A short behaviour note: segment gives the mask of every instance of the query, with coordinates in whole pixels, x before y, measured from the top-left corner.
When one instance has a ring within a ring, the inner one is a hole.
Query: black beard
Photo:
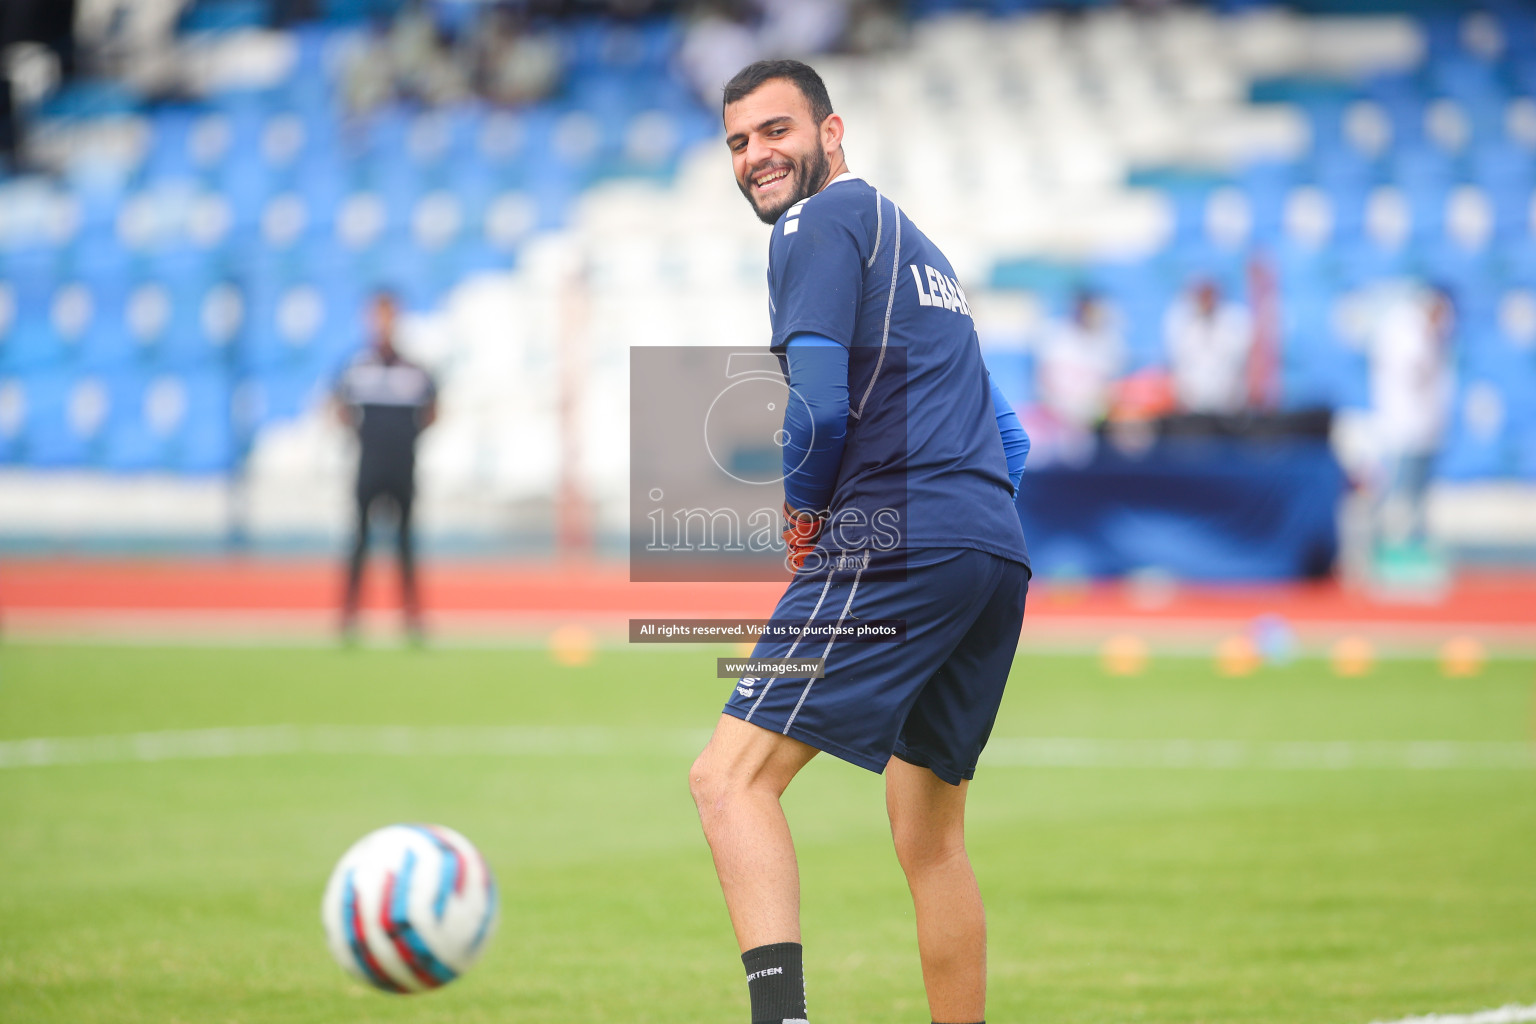
[[[762,222],[771,226],[776,224],[781,215],[793,205],[819,192],[825,185],[830,173],[830,163],[824,150],[817,147],[808,161],[797,161],[793,163],[791,174],[792,188],[789,195],[778,205],[762,209],[754,202],[751,185],[737,182],[740,190]]]

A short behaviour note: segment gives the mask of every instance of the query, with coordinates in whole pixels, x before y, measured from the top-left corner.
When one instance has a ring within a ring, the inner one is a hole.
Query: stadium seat
[[[168,107],[155,112],[151,122],[153,133],[147,156],[142,166],[144,177],[152,179],[170,179],[195,178],[201,174],[202,168],[196,158],[197,151],[193,144],[199,117],[197,109],[189,107]]]
[[[1455,409],[1446,441],[1436,465],[1436,474],[1445,480],[1460,481],[1495,478],[1506,475],[1513,468],[1512,438],[1502,400],[1496,387],[1489,381],[1475,380],[1463,388]]]
[[[250,403],[251,427],[256,429],[273,423],[295,419],[308,411],[327,394],[333,381],[312,372],[278,371],[248,378],[246,402]]]
[[[13,262],[5,268],[0,283],[0,349],[0,372],[13,373],[32,370],[61,363],[67,353],[54,332],[50,316],[57,279],[57,271],[50,261],[46,264],[35,263],[22,265]]]
[[[168,433],[183,413],[175,408],[176,396],[170,385],[161,383],[153,399],[149,393],[150,379],[140,372],[125,372],[115,376],[110,383],[114,403],[121,411],[103,447],[101,462],[102,468],[116,472],[139,472],[170,469],[168,453],[169,445]]]
[[[130,153],[111,169],[70,166],[57,225],[32,207],[0,224],[0,372],[42,379],[43,408],[56,409],[54,379],[99,378],[109,395],[109,444],[83,452],[117,466],[218,467],[238,448],[227,415],[199,456],[188,446],[209,420],[204,395],[255,394],[265,420],[297,415],[362,340],[362,302],[371,287],[394,287],[411,311],[438,311],[456,283],[479,271],[513,268],[540,233],[576,225],[588,247],[618,254],[593,271],[612,287],[661,294],[679,313],[671,332],[707,335],[706,312],[760,294],[762,248],[717,235],[715,205],[740,202],[727,188],[670,187],[691,145],[719,141],[718,111],[699,103],[671,63],[685,26],[677,17],[558,20],[566,73],[554,98],[504,110],[474,100],[435,110],[396,102],[357,116],[343,114],[332,53],[361,20],[399,6],[397,0],[323,0],[320,21],[288,29],[293,65],[278,83],[135,107],[151,133],[140,164]],[[1185,153],[1187,141],[1243,133],[1209,133],[1179,74],[1160,70],[1164,50],[1195,52],[1258,32],[1207,10],[1128,20],[1120,15],[991,22],[1056,6],[1037,0],[924,0],[915,13],[968,10],[966,17],[915,26],[912,51],[926,73],[911,81],[857,55],[827,65],[851,122],[873,136],[917,112],[935,126],[930,144],[909,160],[876,150],[856,169],[937,212],[922,219],[935,232],[967,231],[984,254],[999,252],[990,285],[1029,290],[1053,316],[1063,313],[1080,281],[1102,292],[1122,314],[1133,367],[1163,362],[1162,320],[1170,301],[1195,277],[1213,277],[1241,297],[1255,254],[1274,267],[1286,322],[1283,367],[1287,405],[1360,403],[1364,363],[1335,336],[1334,302],[1392,276],[1426,277],[1453,285],[1463,306],[1469,366],[1503,386],[1520,375],[1486,354],[1503,288],[1536,285],[1530,202],[1536,190],[1536,106],[1518,101],[1536,92],[1536,18],[1513,0],[1492,6],[1505,39],[1502,55],[1468,35],[1462,17],[1431,17],[1422,62],[1353,79],[1304,75],[1252,82],[1244,60],[1215,69],[1240,92],[1297,106],[1311,127],[1310,147],[1285,155]],[[1046,251],[1034,213],[1009,224],[980,224],[986,210],[1025,182],[1050,206],[1067,178],[1081,203],[1120,199],[1121,171],[1155,151],[1159,165],[1127,179],[1169,200],[1173,234],[1153,256],[1104,265],[1008,259],[1006,245]],[[1029,124],[1029,142],[1009,141],[1018,165],[997,179],[960,187],[955,158],[1001,124]],[[655,182],[620,229],[591,213],[609,200],[578,202],[592,185],[617,177]],[[1094,153],[1081,170],[1026,158],[1059,151],[1056,124],[1092,124]],[[141,395],[160,380],[159,395],[182,394],[184,417],[169,434],[146,433]],[[236,23],[259,5],[252,0],[204,0],[191,6],[187,24]],[[625,230],[664,234],[638,265],[624,251]],[[1167,121],[1164,143],[1152,138],[1149,104]],[[462,4],[444,16],[461,31],[475,13]],[[1031,86],[1013,90],[1009,70],[1024,62]],[[56,430],[49,458],[74,457]],[[1233,167],[1235,176],[1168,167]],[[244,391],[219,374],[252,374]],[[1247,0],[1226,0],[1218,12],[1247,8]]]
[[[230,469],[241,455],[233,420],[232,381],[229,376],[211,371],[204,371],[184,377],[185,412],[178,426],[176,446],[173,457],[173,467],[183,473],[200,474],[221,473]]]
[[[92,314],[71,352],[71,366],[82,372],[109,372],[131,364],[139,355],[139,347],[128,329],[127,314],[132,283],[126,274],[81,279],[80,286],[90,290]]]
[[[23,461],[25,453],[25,434],[29,409],[29,400],[24,379],[0,372],[0,465],[17,465]]]
[[[27,411],[24,439],[27,464],[41,468],[85,467],[94,461],[104,435],[111,434],[110,421],[113,412],[111,395],[101,378],[51,370],[24,377]]]

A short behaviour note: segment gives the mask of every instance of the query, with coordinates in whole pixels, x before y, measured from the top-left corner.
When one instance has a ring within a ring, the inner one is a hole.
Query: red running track
[[[1062,622],[1107,620],[1239,622],[1274,613],[1298,623],[1464,624],[1536,630],[1536,573],[1482,573],[1461,575],[1442,595],[1390,598],[1344,587],[1336,582],[1221,586],[1187,584],[1146,587],[1110,583],[1072,586],[1037,583],[1030,597],[1030,618]],[[341,584],[340,567],[325,562],[252,559],[190,560],[82,559],[21,560],[0,563],[0,609],[10,613],[328,612],[335,608]],[[439,562],[422,570],[423,600],[431,613],[497,613],[514,617],[596,616],[616,619],[647,616],[764,617],[781,591],[783,583],[631,583],[621,563],[548,564]],[[365,587],[365,608],[392,608],[397,584],[392,564],[374,561]]]

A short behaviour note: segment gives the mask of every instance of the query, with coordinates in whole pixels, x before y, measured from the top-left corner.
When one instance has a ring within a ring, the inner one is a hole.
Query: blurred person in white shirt
[[[1098,296],[1083,290],[1075,298],[1070,318],[1054,324],[1042,340],[1037,357],[1037,387],[1041,403],[1056,420],[1072,427],[1091,430],[1109,414],[1114,384],[1124,369],[1125,347],[1117,319]]]
[[[1248,404],[1248,366],[1253,338],[1251,316],[1240,304],[1224,302],[1218,285],[1209,279],[1199,281],[1169,309],[1164,325],[1164,336],[1175,396],[1185,413],[1228,415],[1243,412]]]
[[[1373,422],[1384,471],[1378,513],[1378,537],[1391,544],[1420,544],[1426,539],[1425,499],[1432,472],[1449,419],[1454,382],[1452,343],[1456,313],[1450,295],[1441,287],[1427,286],[1403,291],[1385,305],[1369,338],[1370,392]]]

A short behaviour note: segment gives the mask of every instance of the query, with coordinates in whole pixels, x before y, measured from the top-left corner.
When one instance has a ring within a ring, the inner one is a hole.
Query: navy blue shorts
[[[909,553],[904,580],[864,576],[863,569],[851,568],[804,572],[794,578],[773,613],[774,621],[826,626],[872,619],[905,621],[906,633],[902,642],[857,642],[835,638],[810,640],[764,639],[754,649],[753,658],[825,658],[825,676],[818,678],[743,678],[724,708],[725,713],[798,740],[877,773],[883,771],[891,756],[930,770],[951,785],[973,777],[977,761],[993,727],[1019,639],[1030,573],[1024,565],[973,549],[944,549]]]

